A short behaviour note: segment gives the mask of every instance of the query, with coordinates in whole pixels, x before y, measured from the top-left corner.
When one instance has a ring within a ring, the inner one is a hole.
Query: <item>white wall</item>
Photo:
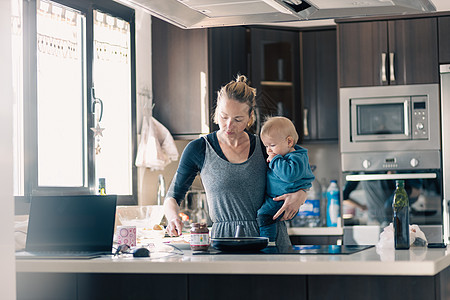
[[[13,115],[12,111],[13,97],[12,89],[11,38],[11,13],[10,0],[0,0],[0,38],[2,42],[0,49],[0,64],[1,68],[0,77],[0,89],[1,93],[0,104],[0,195],[0,226],[1,230],[0,247],[1,250],[0,261],[1,270],[0,291],[2,299],[16,299],[15,284],[15,260],[14,253],[15,249],[14,244],[14,211],[13,188],[13,146],[12,133]]]
[[[137,109],[136,118],[136,122],[138,137],[138,146],[139,144],[140,135],[142,124],[144,107],[146,109],[152,105],[152,83],[151,44],[151,16],[138,8],[134,8],[136,12],[135,18],[136,30],[136,82],[137,96],[136,111]],[[139,204],[142,204],[143,194],[143,180],[145,173],[145,169],[141,168],[138,168],[138,200]]]

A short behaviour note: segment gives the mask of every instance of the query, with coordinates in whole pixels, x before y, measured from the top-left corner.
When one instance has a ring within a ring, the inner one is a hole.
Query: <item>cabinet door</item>
[[[249,76],[248,71],[248,66],[247,53],[248,49],[247,36],[247,28],[241,26],[234,27],[210,28],[208,36],[209,66],[209,98],[211,113],[216,106],[217,97],[217,93],[222,86],[235,79],[238,74]],[[217,124],[212,124],[211,129],[214,130],[218,129]]]
[[[251,38],[251,74],[250,79],[251,83],[257,90],[257,115],[259,115],[259,121],[263,121],[265,116],[270,115],[281,115],[290,118],[294,123],[299,132],[301,128],[300,120],[296,120],[296,110],[299,103],[299,93],[298,89],[299,85],[299,37],[297,31],[255,28],[251,28],[250,32]],[[259,131],[257,127],[255,131]]]
[[[385,68],[385,62],[388,51],[387,38],[387,22],[381,21],[379,22],[342,23],[338,23],[339,58],[339,65],[340,87],[347,87],[388,85],[387,78],[384,78],[387,71]]]
[[[195,137],[204,132],[209,118],[208,103],[207,84],[208,72],[207,29],[200,29],[184,30],[156,18],[152,18],[152,74],[154,102],[153,116],[166,126],[175,138],[185,138]]]
[[[336,30],[323,30],[321,31],[309,31],[301,33],[301,54],[303,115],[303,127],[302,136],[304,141],[323,140],[338,140],[338,104],[337,69],[337,55]]]
[[[411,19],[388,21],[389,49],[389,78],[390,84],[404,85],[407,84],[418,84],[439,83],[438,56],[437,29],[437,22],[436,18],[425,18],[421,19]]]
[[[447,64],[450,63],[450,17],[446,16],[448,17],[442,17],[438,18],[439,38],[439,62]]]

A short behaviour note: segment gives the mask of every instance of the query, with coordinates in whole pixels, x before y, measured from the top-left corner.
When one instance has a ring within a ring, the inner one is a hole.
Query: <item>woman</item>
[[[219,125],[219,130],[189,143],[182,154],[177,172],[170,186],[164,205],[165,214],[168,221],[167,233],[172,236],[181,234],[182,223],[179,217],[179,206],[195,177],[199,172],[205,190],[209,208],[209,212],[213,225],[211,233],[211,237],[230,237],[234,236],[237,225],[243,225],[246,236],[259,236],[259,231],[256,219],[256,213],[263,203],[265,191],[267,166],[262,144],[257,136],[245,131],[254,123],[255,89],[248,86],[246,77],[241,75],[238,79],[227,84],[218,93],[217,105],[214,116],[214,122]],[[306,200],[306,191],[300,190],[294,193],[282,195],[274,200],[285,200],[284,204],[274,216],[274,220],[284,213],[281,221],[289,220],[296,215],[300,206]],[[278,222],[277,233],[277,246],[290,245],[285,222]]]

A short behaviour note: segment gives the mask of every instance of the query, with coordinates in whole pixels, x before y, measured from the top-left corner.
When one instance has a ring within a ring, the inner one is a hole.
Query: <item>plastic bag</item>
[[[376,246],[378,248],[395,248],[394,241],[394,232],[393,223],[391,223],[386,227],[384,228],[383,232],[381,232],[379,240]],[[427,240],[424,233],[423,233],[418,225],[414,224],[409,225],[410,235],[410,247],[419,246],[427,246]]]

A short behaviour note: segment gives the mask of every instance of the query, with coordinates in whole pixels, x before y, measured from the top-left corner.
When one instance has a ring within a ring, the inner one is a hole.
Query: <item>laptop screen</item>
[[[85,195],[83,196],[38,196],[32,197],[30,211],[26,247],[26,251],[112,251],[117,195],[100,196],[96,195]]]

